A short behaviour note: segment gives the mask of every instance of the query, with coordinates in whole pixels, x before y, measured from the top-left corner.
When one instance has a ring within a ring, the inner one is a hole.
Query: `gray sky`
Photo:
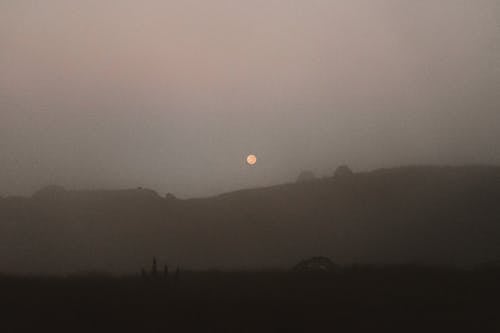
[[[292,181],[302,169],[311,169],[318,175],[331,174],[337,165],[346,163],[356,170],[411,164],[500,163],[500,2],[496,0],[386,0],[301,0],[218,0],[138,1],[0,0],[0,194],[29,194],[44,185],[56,183],[69,188],[117,188],[143,186],[185,197],[208,195],[241,188]],[[256,167],[245,167],[244,158],[250,151],[260,157]]]

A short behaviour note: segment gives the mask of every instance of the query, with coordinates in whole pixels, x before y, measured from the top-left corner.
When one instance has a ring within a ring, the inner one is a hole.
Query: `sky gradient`
[[[302,169],[313,170],[318,176],[331,175],[338,164],[348,164],[355,170],[411,164],[500,164],[500,4],[497,0],[349,1],[304,0],[118,1],[44,1],[0,0],[0,195],[29,194],[47,184],[57,184],[70,188],[125,188],[142,186],[184,197],[203,196],[237,189],[293,181]],[[249,152],[258,155],[258,165],[249,168],[244,161]]]

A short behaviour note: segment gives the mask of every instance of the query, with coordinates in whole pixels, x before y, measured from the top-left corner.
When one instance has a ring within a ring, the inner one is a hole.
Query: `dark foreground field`
[[[139,277],[119,278],[96,277],[48,278],[18,278],[5,276],[0,278],[1,332],[31,331],[104,332],[297,332],[355,331],[364,332],[392,330],[402,332],[453,332],[460,331],[479,332],[500,331],[500,272],[489,270],[473,271],[393,266],[382,268],[350,268],[336,273],[244,272],[225,273],[219,272],[181,272],[177,283],[171,275],[167,281],[162,278],[145,280]]]

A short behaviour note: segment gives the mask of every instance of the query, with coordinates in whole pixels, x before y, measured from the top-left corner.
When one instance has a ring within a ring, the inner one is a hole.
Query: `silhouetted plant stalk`
[[[156,257],[153,257],[153,260],[150,272],[148,273],[143,267],[141,270],[141,278],[144,280],[154,281],[158,281],[163,280],[166,284],[169,280],[169,268],[167,264],[164,265],[163,269],[163,273],[161,276],[158,270],[158,263]],[[175,284],[177,284],[179,280],[180,270],[178,266],[175,272],[173,279]]]

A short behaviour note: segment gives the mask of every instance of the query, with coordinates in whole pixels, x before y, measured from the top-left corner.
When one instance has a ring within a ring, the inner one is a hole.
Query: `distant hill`
[[[467,167],[436,167],[428,166],[385,169],[334,177],[234,192],[207,198],[181,200],[169,195],[165,199],[153,191],[141,188],[121,191],[69,191],[55,186],[40,191],[31,198],[0,198],[0,272],[69,272],[93,269],[118,272],[137,271],[155,255],[162,261],[191,268],[238,268],[291,267],[305,257],[326,256],[338,263],[414,263],[468,265],[500,259],[500,167],[477,166]]]

